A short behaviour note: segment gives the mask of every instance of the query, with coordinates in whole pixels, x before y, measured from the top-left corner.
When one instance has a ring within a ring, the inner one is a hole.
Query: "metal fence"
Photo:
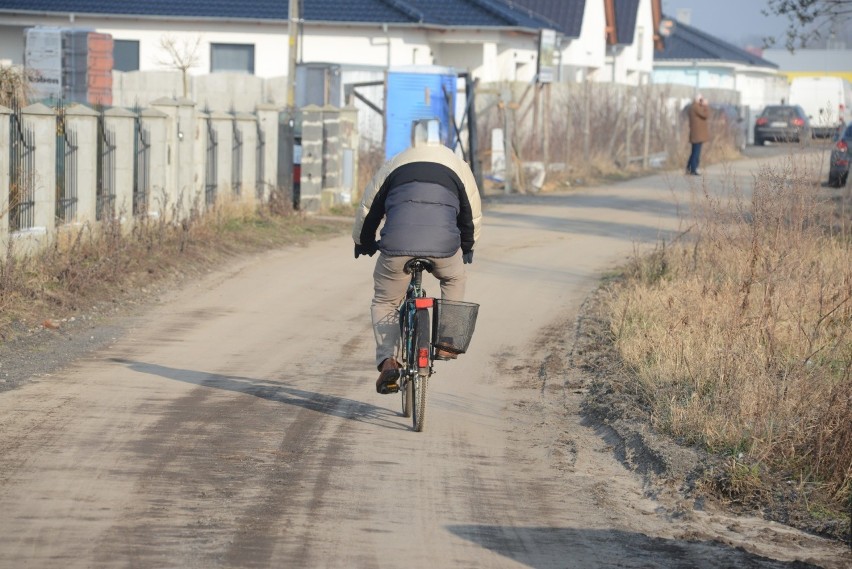
[[[150,214],[181,221],[219,204],[222,191],[250,206],[269,199],[271,187],[276,187],[278,169],[283,167],[278,155],[266,156],[271,147],[280,146],[276,126],[280,110],[262,108],[253,116],[207,112],[203,115],[189,104],[181,104],[176,110],[171,104],[153,105],[153,111],[94,108],[95,112],[56,100],[44,103],[52,108],[16,106],[12,101],[1,114],[0,147],[1,152],[0,197],[5,205],[0,210],[0,243],[4,243],[17,232],[22,234],[28,246],[42,247],[49,242],[56,229],[65,234],[71,222],[87,225],[123,218],[132,225],[137,217]],[[180,123],[188,120],[197,136],[185,136]],[[292,168],[292,154],[286,154],[283,164]],[[221,149],[219,137],[232,137]]]
[[[212,120],[209,117],[206,121],[207,138],[205,172],[205,202],[207,206],[215,206],[217,190],[217,157],[218,137],[217,132],[212,124]]]
[[[102,220],[105,216],[110,219],[116,215],[115,208],[116,189],[115,170],[115,152],[116,148],[114,132],[106,128],[103,111],[98,119],[97,154],[96,212],[96,220]]]
[[[243,139],[242,132],[238,125],[236,118],[232,120],[232,130],[233,134],[232,145],[232,157],[231,184],[234,195],[241,196],[242,184],[243,146]]]
[[[67,127],[64,106],[59,105],[57,109],[56,124],[56,217],[58,223],[66,223],[74,220],[77,212],[78,195],[77,191],[78,169],[78,147],[76,133]]]
[[[265,134],[260,125],[260,121],[255,122],[257,135],[256,142],[255,166],[256,170],[256,195],[259,200],[262,200],[264,196],[265,164],[265,157],[266,141]]]
[[[19,105],[13,101],[10,125],[10,177],[9,200],[9,227],[11,232],[31,228],[34,224],[35,196],[34,179],[36,174],[35,159],[35,138],[33,130],[24,125],[22,113]]]
[[[147,214],[150,189],[150,132],[143,126],[137,110],[137,114],[134,124],[134,135],[133,192],[132,201],[133,215]]]

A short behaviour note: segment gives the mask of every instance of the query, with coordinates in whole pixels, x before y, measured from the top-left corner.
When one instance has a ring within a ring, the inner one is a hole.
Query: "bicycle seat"
[[[432,272],[434,268],[433,262],[428,259],[424,258],[412,258],[405,263],[404,268],[404,273],[409,274],[415,269],[423,271]]]

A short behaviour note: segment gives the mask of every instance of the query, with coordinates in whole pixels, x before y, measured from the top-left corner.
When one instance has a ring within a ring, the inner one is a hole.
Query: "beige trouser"
[[[380,253],[374,272],[374,296],[371,306],[371,314],[376,343],[376,363],[378,368],[385,359],[392,357],[399,359],[398,346],[400,332],[398,308],[405,297],[410,279],[410,275],[404,272],[403,267],[411,257],[403,256],[387,256]],[[434,264],[433,274],[440,281],[441,298],[449,300],[462,301],[464,297],[466,278],[466,272],[463,264],[461,250],[451,257],[443,258],[429,258]],[[424,286],[431,297],[428,285],[424,278]]]

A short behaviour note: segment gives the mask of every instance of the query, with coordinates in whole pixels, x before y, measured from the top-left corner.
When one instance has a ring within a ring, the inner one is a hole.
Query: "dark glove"
[[[355,244],[354,253],[356,260],[360,255],[364,255],[372,257],[376,252],[378,248],[376,242],[371,244]]]
[[[474,251],[472,250],[467,252],[464,252],[462,256],[464,265],[465,264],[471,264],[473,261],[473,257]]]

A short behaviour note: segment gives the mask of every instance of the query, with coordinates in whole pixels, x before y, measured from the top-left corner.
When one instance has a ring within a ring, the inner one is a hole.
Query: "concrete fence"
[[[17,251],[29,251],[44,245],[60,232],[86,225],[93,227],[107,219],[118,221],[129,230],[142,217],[157,217],[174,223],[227,202],[254,205],[269,200],[270,192],[279,187],[280,172],[289,172],[292,158],[279,150],[290,148],[281,137],[288,134],[281,118],[287,115],[276,105],[258,105],[253,112],[203,112],[189,99],[163,98],[152,101],[146,108],[132,110],[116,107],[100,111],[79,104],[56,108],[38,103],[14,111],[0,105],[0,249],[5,252],[11,242]],[[313,106],[304,110],[305,122],[315,126],[303,133],[304,157],[309,167],[304,170],[297,205],[308,212],[349,201],[357,170],[357,119],[355,110]]]

